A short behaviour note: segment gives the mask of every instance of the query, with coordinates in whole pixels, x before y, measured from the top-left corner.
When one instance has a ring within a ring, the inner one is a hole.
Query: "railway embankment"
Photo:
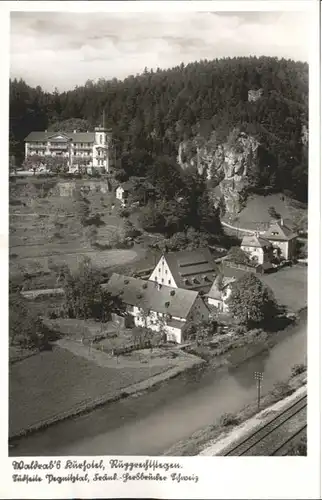
[[[207,446],[200,454],[204,456],[266,456],[279,455],[284,448],[287,452],[287,445],[300,434],[306,430],[307,404],[306,386],[302,386],[291,395],[261,411],[257,414],[236,427],[230,432]]]

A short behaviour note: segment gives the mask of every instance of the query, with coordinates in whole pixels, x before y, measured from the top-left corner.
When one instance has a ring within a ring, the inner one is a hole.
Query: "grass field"
[[[89,404],[94,400],[106,396],[113,396],[119,390],[162,372],[168,368],[167,364],[159,366],[140,365],[136,368],[122,366],[122,370],[114,368],[102,367],[84,358],[73,354],[67,350],[55,346],[51,352],[43,352],[10,366],[9,407],[10,435],[18,433],[24,429],[57,415],[63,414],[80,405]]]
[[[307,306],[307,267],[297,265],[290,268],[281,269],[275,273],[263,275],[261,278],[273,291],[276,298],[279,303],[286,306],[291,311],[296,311]]]
[[[138,257],[138,253],[135,249],[101,250],[92,247],[86,228],[81,222],[85,204],[91,215],[100,214],[100,223],[97,229],[97,241],[101,244],[108,244],[111,234],[123,227],[124,221],[118,214],[117,207],[113,193],[107,191],[106,185],[100,181],[90,181],[91,190],[87,191],[84,202],[80,194],[83,184],[76,181],[63,182],[43,181],[36,179],[9,185],[10,197],[9,223],[10,231],[10,275],[39,272],[45,273],[50,272],[50,266],[65,263],[72,268],[77,267],[79,260],[86,256],[90,257],[95,267],[104,268],[130,263]],[[140,257],[145,253],[141,251]]]
[[[290,199],[286,196],[281,194],[273,194],[265,196],[253,195],[248,198],[246,206],[242,210],[234,219],[224,218],[225,221],[234,225],[234,222],[240,226],[238,227],[252,230],[254,229],[265,230],[271,219],[271,218],[268,212],[269,207],[274,207],[276,211],[286,221],[290,223],[302,221],[303,227],[307,226],[307,207]]]

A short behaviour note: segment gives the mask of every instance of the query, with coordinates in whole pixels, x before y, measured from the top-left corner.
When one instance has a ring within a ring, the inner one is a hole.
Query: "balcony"
[[[51,144],[49,147],[50,150],[65,150],[65,152],[68,148],[68,145],[66,144]]]
[[[40,144],[32,143],[28,143],[30,144],[27,144],[28,149],[46,149],[47,145],[42,143]]]
[[[73,146],[73,149],[77,151],[82,150],[90,150],[90,152],[93,148],[92,145],[80,144],[78,144]]]

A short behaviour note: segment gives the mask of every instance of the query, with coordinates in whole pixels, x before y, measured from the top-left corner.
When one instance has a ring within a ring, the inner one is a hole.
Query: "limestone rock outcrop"
[[[256,167],[258,160],[258,151],[259,143],[255,138],[237,130],[233,130],[226,142],[220,145],[216,141],[214,132],[207,141],[200,137],[196,137],[189,141],[182,142],[179,147],[177,160],[181,168],[185,169],[193,166],[198,169],[199,174],[205,173],[209,183],[212,196],[215,205],[223,203],[226,212],[233,215],[238,213],[241,209],[247,195],[247,189],[250,184],[250,174]]]

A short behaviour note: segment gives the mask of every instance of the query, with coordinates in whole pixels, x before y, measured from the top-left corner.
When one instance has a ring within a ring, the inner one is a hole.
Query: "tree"
[[[227,260],[228,260],[237,264],[241,264],[245,265],[249,264],[249,258],[246,254],[241,248],[237,246],[232,246],[234,247],[231,247],[227,255]]]
[[[281,217],[281,216],[276,210],[274,206],[270,206],[268,209],[268,214],[269,214],[271,218],[276,219],[280,219]]]
[[[186,338],[191,340],[195,340],[198,346],[204,343],[209,337],[215,333],[217,323],[213,320],[201,320],[191,324],[186,330],[185,333]]]
[[[65,293],[65,311],[69,317],[83,319],[96,318],[102,321],[106,320],[111,312],[116,312],[121,313],[124,309],[121,299],[108,293],[107,291],[101,288],[101,280],[100,273],[92,265],[90,259],[86,258],[79,264],[77,271],[73,274],[70,269],[66,274],[62,286]]]
[[[91,128],[90,124],[87,119],[74,118],[70,118],[68,119],[54,122],[49,125],[48,130],[54,132],[72,132],[77,129],[77,132],[85,132]]]
[[[123,224],[123,230],[125,234],[125,237],[134,238],[140,234],[140,232],[134,225],[131,221],[127,220],[125,220]]]
[[[34,155],[27,156],[23,162],[22,166],[24,170],[28,171],[32,171],[35,173],[40,167],[44,165],[44,163],[45,159],[39,155],[33,154]]]
[[[145,344],[151,342],[151,338],[152,334],[151,330],[144,326],[137,326],[139,327],[134,327],[131,332],[133,341],[136,348],[140,349],[141,348],[145,347]]]
[[[45,325],[41,317],[37,313],[33,312],[26,300],[18,293],[11,293],[9,296],[9,337],[11,345],[18,345],[23,348],[29,349],[36,348],[40,350],[48,347],[50,341],[56,339],[56,335]]]
[[[258,278],[252,273],[248,273],[237,280],[231,286],[232,290],[227,302],[228,303],[230,312],[237,321],[248,326],[259,324],[265,322],[271,322],[278,312],[278,307],[272,290],[268,287]]]
[[[307,201],[307,180],[308,174],[307,145],[303,138],[303,127],[307,129],[308,121],[308,64],[300,62],[269,57],[236,57],[201,61],[157,71],[149,70],[135,76],[130,76],[121,81],[116,79],[92,81],[67,92],[45,92],[40,87],[32,88],[22,80],[12,79],[10,83],[10,153],[16,155],[19,164],[24,155],[24,139],[32,130],[90,130],[101,121],[102,109],[106,110],[106,125],[112,129],[116,147],[116,157],[128,177],[135,175],[147,177],[158,189],[161,196],[173,198],[178,190],[181,175],[176,163],[179,143],[183,140],[195,143],[202,147],[203,139],[208,140],[211,153],[229,139],[235,141],[233,130],[241,130],[249,134],[260,143],[263,153],[248,166],[250,188],[274,187],[278,190],[290,189],[294,197]],[[260,86],[264,92],[257,102],[248,103],[248,90],[254,90]],[[192,155],[188,153],[185,164],[189,164]]]
[[[67,157],[57,156],[46,156],[43,161],[46,166],[47,169],[52,172],[57,174],[59,173],[63,173],[68,171],[68,159]]]
[[[97,228],[94,226],[92,225],[85,228],[85,236],[86,238],[89,242],[91,246],[94,246],[97,240],[98,232]]]
[[[159,211],[157,206],[150,202],[141,211],[139,219],[140,219],[140,224],[144,230],[154,232],[152,231],[161,232],[164,230],[165,222],[163,214]]]

